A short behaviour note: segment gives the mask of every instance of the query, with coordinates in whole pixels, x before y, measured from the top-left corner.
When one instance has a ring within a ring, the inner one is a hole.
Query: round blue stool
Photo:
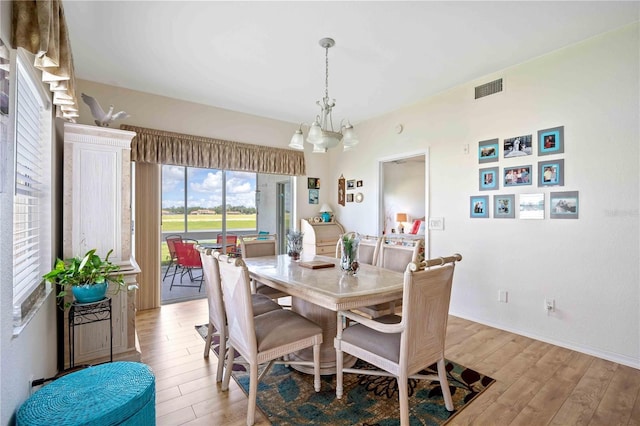
[[[150,368],[142,363],[121,361],[93,366],[64,376],[45,386],[36,392],[19,407],[16,420],[18,426],[34,425],[92,425],[96,426],[119,425],[155,425],[155,378]]]

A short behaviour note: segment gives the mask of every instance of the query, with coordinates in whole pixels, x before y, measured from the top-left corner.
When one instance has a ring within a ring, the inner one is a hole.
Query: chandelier
[[[324,99],[315,103],[320,107],[321,112],[310,126],[306,141],[314,146],[313,153],[325,153],[328,149],[336,146],[343,140],[344,151],[350,150],[359,142],[355,134],[353,127],[348,120],[343,126],[344,119],[341,122],[339,131],[334,131],[332,120],[332,110],[335,105],[335,99],[330,99],[328,92],[328,78],[329,72],[328,49],[336,44],[332,38],[324,38],[319,41],[320,46],[325,49],[325,94]],[[306,123],[302,123],[299,128],[294,134],[289,145],[290,148],[302,150],[304,149],[303,143],[304,139],[302,127]]]

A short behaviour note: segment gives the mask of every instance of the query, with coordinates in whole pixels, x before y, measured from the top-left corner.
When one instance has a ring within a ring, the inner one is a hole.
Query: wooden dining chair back
[[[341,399],[343,392],[343,373],[353,373],[363,375],[394,376],[398,383],[401,426],[409,426],[408,385],[409,378],[439,381],[447,411],[453,411],[453,405],[448,383],[444,356],[447,321],[455,262],[463,258],[458,254],[451,256],[408,265],[404,275],[402,316],[391,315],[378,319],[370,319],[350,311],[339,311],[337,335],[334,344],[337,362],[336,397]],[[380,370],[343,368],[343,355],[344,351],[374,366]],[[437,376],[419,373],[433,363],[437,363]],[[352,325],[343,329],[343,318],[347,318]]]
[[[219,339],[218,348],[218,361],[216,377],[216,382],[221,382],[223,377],[223,369],[228,337],[226,313],[224,307],[219,265],[217,259],[214,257],[212,249],[198,248],[201,258],[206,292],[208,301],[209,319],[207,334],[204,351],[204,357],[208,358],[211,348],[212,338],[217,335]],[[273,310],[282,308],[266,296],[252,295],[251,300],[254,314],[259,315]]]
[[[276,234],[259,234],[255,235],[239,236],[242,258],[248,258],[268,256],[273,256],[278,254],[278,240]],[[278,290],[252,279],[251,284],[252,293],[259,294],[263,294],[275,300],[290,296],[286,293]]]
[[[247,425],[253,425],[255,418],[255,409],[259,378],[258,373],[258,365],[265,363],[269,363],[295,351],[313,347],[313,363],[289,360],[285,363],[292,365],[297,364],[312,365],[314,372],[314,387],[316,392],[320,392],[320,345],[322,341],[322,328],[313,322],[290,310],[280,309],[254,316],[251,298],[248,269],[242,259],[214,253],[214,257],[219,261],[224,305],[227,317],[229,351],[227,357],[227,364],[221,389],[227,391],[236,350],[249,365],[249,388],[247,418]]]
[[[195,248],[197,241],[193,240],[194,241],[181,240],[183,241],[174,241],[173,244],[176,251],[177,261],[177,266],[182,270],[180,274],[180,283],[175,285],[175,274],[171,281],[170,290],[175,286],[178,287],[197,287],[200,293],[204,276],[194,276],[193,271],[198,270],[202,271],[202,264],[199,252]],[[192,284],[183,284],[183,279],[184,275],[188,275]],[[194,285],[194,281],[197,283],[199,280],[199,283]]]
[[[418,262],[422,248],[423,243],[423,239],[409,239],[382,237],[378,253],[377,266],[399,272],[404,272],[408,264]],[[401,306],[403,300],[399,299],[389,303],[385,303],[364,307],[358,308],[358,311],[367,315],[372,318],[377,318],[391,313],[395,313],[396,308]]]
[[[247,258],[278,255],[278,239],[276,234],[254,234],[252,235],[247,235],[239,236],[240,248],[243,257]]]
[[[382,241],[382,238],[376,236],[364,235],[359,235],[358,258],[359,263],[362,263],[372,265],[376,265],[378,260],[380,246]]]
[[[174,269],[173,272],[174,277],[177,272],[177,257],[175,249],[174,242],[177,241],[181,242],[182,238],[180,235],[174,234],[173,235],[169,235],[164,238],[166,242],[169,254],[169,263],[163,277],[163,280],[167,278],[167,276],[173,266]]]

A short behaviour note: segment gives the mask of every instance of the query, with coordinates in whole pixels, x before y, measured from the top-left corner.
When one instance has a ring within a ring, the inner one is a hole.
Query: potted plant
[[[115,273],[120,270],[120,266],[108,261],[113,249],[109,251],[103,260],[96,252],[96,248],[87,252],[83,257],[75,257],[65,260],[57,259],[54,268],[42,277],[50,282],[59,284],[62,288],[56,297],[65,298],[70,288],[77,303],[89,303],[99,301],[105,297],[109,282],[115,284],[118,290],[125,285],[123,276]],[[68,302],[65,307],[69,306]]]

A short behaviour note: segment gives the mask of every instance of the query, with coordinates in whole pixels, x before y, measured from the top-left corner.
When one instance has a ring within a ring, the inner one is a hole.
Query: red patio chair
[[[173,278],[170,288],[171,292],[172,286],[181,287],[198,287],[200,293],[203,280],[202,269],[202,264],[200,254],[195,247],[196,242],[174,241],[173,243],[176,251],[177,259],[177,266],[182,268],[180,279],[180,284],[174,284],[175,274]],[[192,284],[195,280],[199,280],[199,285],[191,284],[182,284],[185,273],[188,274]],[[201,273],[199,277],[194,277],[192,271],[195,269],[200,269]]]

